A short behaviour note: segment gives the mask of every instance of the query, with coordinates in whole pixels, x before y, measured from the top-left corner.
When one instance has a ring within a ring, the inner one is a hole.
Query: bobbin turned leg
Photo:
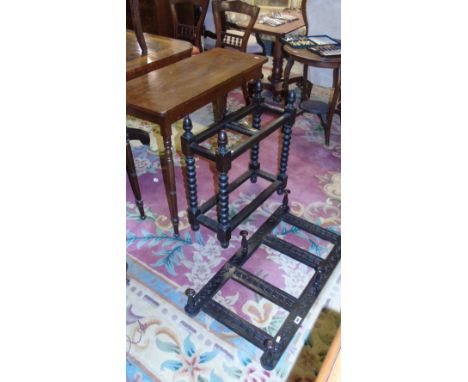
[[[216,165],[218,173],[219,190],[218,199],[218,208],[217,212],[218,222],[218,226],[217,237],[221,244],[222,248],[227,248],[231,237],[231,228],[229,222],[229,203],[228,180],[228,172],[231,167],[231,151],[227,147],[228,140],[226,132],[224,130],[220,130],[218,134],[218,147],[216,153]]]
[[[197,193],[196,174],[195,160],[190,145],[194,140],[194,136],[192,132],[192,123],[188,115],[186,116],[183,122],[184,133],[181,138],[182,151],[185,156],[186,168],[187,193],[188,205],[188,217],[192,230],[197,231],[199,228],[199,224],[196,217],[201,213],[198,207]]]
[[[257,172],[261,166],[258,161],[259,155],[259,143],[253,145],[251,151],[251,155],[250,159],[249,168],[255,172],[250,176],[251,183],[256,183],[257,179]],[[261,94],[263,88],[260,80],[256,80],[254,87],[254,94],[252,100],[253,104],[261,104],[264,100]],[[259,130],[261,126],[261,110],[257,110],[252,113],[253,118],[252,127],[255,129]]]
[[[130,144],[129,136],[127,132],[126,139],[126,169],[128,177],[135,199],[136,204],[140,214],[140,217],[143,221],[146,217],[144,210],[143,202],[139,185],[135,166],[134,159]]]
[[[277,179],[283,183],[277,192],[278,194],[282,194],[287,185],[287,169],[289,150],[290,143],[292,130],[292,126],[294,125],[296,116],[296,110],[294,106],[295,99],[296,97],[294,91],[291,90],[288,95],[287,105],[284,113],[289,116],[288,120],[283,126],[282,133],[283,131],[283,141],[280,162],[279,173]]]

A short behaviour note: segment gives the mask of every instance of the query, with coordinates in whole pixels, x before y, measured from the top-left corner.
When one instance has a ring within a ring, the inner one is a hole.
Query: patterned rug
[[[184,292],[189,287],[198,291],[221,267],[240,246],[240,229],[246,229],[250,237],[281,202],[281,197],[274,194],[233,232],[229,247],[223,250],[218,243],[215,233],[202,226],[198,232],[193,232],[188,224],[180,140],[183,129],[181,120],[173,128],[180,228],[180,236],[176,239],[172,233],[162,177],[159,155],[163,146],[157,126],[135,118],[127,117],[127,126],[152,132],[150,147],[131,142],[143,197],[147,219],[140,220],[130,187],[127,181],[127,258],[130,283],[127,287],[127,381],[198,382],[247,381],[255,382],[278,381],[310,382],[314,380],[333,335],[339,325],[339,313],[330,313],[340,310],[340,268],[335,271],[274,370],[266,371],[260,365],[261,351],[202,312],[194,318],[188,317],[183,310],[186,300]],[[288,186],[291,190],[290,204],[293,214],[340,233],[340,117],[334,119],[330,146],[323,145],[323,130],[320,126],[318,117],[304,113],[298,117],[293,129],[288,169]],[[287,316],[286,311],[237,283],[230,280],[217,295],[215,300],[271,335],[276,333]],[[243,268],[297,297],[313,275],[313,270],[267,247],[261,247]],[[330,248],[318,238],[282,222],[274,231],[277,236],[292,238],[303,248],[325,258]],[[197,158],[198,199],[200,204],[214,194],[216,178],[213,166],[205,160]],[[280,132],[276,132],[260,143],[260,161],[262,169],[277,174]],[[256,184],[246,183],[230,195],[230,214],[235,214],[269,184],[260,178]],[[211,104],[191,115],[196,133],[213,121]],[[233,163],[228,179],[234,179],[247,169],[250,153],[245,153]],[[240,89],[229,93],[228,109],[232,111],[244,105]],[[229,145],[239,143],[239,138],[229,134]],[[268,115],[261,123],[268,122]],[[207,148],[214,143],[207,142]],[[215,217],[214,208],[210,213]]]

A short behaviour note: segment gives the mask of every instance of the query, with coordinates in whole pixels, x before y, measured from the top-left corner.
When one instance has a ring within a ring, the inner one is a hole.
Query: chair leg
[[[304,64],[303,69],[303,83],[301,95],[301,101],[307,100],[310,99],[311,94],[313,86],[313,84],[312,83],[308,81],[308,65]]]
[[[284,71],[283,78],[283,88],[284,102],[286,106],[289,87],[289,78],[292,67],[294,63],[294,59],[291,55],[288,58],[287,64]]]
[[[226,108],[227,104],[227,94],[214,99],[216,100],[212,102],[214,118],[215,123],[216,122],[221,120],[227,112]]]
[[[254,33],[257,43],[261,46],[262,50],[262,55],[265,56],[266,56],[266,48],[264,43],[260,35],[260,33],[256,32],[255,31],[255,35]]]
[[[137,176],[133,155],[127,134],[126,147],[126,169],[128,178],[135,198],[136,204],[140,214],[141,219],[143,220],[147,217],[144,212],[143,202]]]
[[[336,81],[334,81],[334,89],[331,101],[329,107],[325,128],[325,144],[328,146],[330,142],[331,130],[332,123],[336,108],[337,102],[340,96],[341,91],[341,87],[340,80],[337,76]]]
[[[243,95],[245,102],[245,104],[246,106],[250,104],[251,103],[251,99],[249,94],[248,85],[246,81],[242,82],[242,89]]]

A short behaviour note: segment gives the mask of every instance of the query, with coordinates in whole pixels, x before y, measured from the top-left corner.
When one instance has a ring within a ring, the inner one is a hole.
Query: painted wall
[[[341,39],[341,0],[307,0],[307,14],[309,29],[308,34],[311,35],[326,34],[333,38]],[[309,68],[308,77],[309,81],[320,86],[331,87],[332,85],[332,69],[325,69]]]

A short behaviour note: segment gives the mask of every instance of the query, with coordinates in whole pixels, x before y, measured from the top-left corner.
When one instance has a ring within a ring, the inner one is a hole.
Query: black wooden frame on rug
[[[322,290],[331,274],[341,260],[341,236],[289,213],[288,198],[289,190],[285,190],[282,204],[262,226],[247,240],[247,231],[241,231],[242,239],[241,247],[210,280],[198,293],[191,289],[187,289],[186,294],[189,298],[184,310],[191,316],[198,314],[201,310],[229,328],[245,339],[264,351],[260,361],[263,367],[268,370],[272,370],[276,365]],[[315,273],[303,291],[299,299],[241,268],[253,254],[263,244],[314,269]],[[230,279],[234,280],[289,312],[288,316],[274,337],[229,310],[217,302],[213,298]],[[288,223],[333,244],[332,248],[325,260],[297,246],[271,234],[273,229],[282,221]]]

